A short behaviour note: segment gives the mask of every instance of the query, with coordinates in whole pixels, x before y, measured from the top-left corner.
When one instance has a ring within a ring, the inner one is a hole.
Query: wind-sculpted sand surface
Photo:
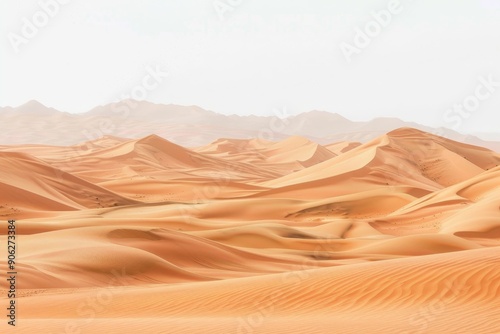
[[[500,325],[500,154],[484,148],[460,143],[411,128],[399,128],[363,144],[345,141],[323,145],[301,137],[291,137],[278,142],[253,139],[219,139],[206,146],[186,148],[154,135],[139,139],[107,137],[73,146],[21,145],[0,147],[0,214],[4,220],[17,220],[17,290],[18,317],[15,329],[1,321],[1,333],[448,333],[499,333]],[[7,272],[7,262],[2,258],[0,270]],[[1,235],[1,244],[7,243],[6,229]],[[0,285],[4,292],[8,287],[6,279]]]

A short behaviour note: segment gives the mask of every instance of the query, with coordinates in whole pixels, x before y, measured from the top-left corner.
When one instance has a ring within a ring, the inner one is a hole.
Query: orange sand
[[[411,128],[400,128],[363,144],[352,142],[339,142],[323,146],[302,137],[291,137],[277,142],[252,139],[219,139],[208,145],[188,149],[154,135],[136,140],[109,136],[74,146],[21,145],[0,147],[0,214],[4,220],[16,219],[18,236],[18,325],[15,329],[0,321],[0,333],[483,333],[500,333],[500,154],[480,147],[452,141]],[[6,280],[1,280],[2,305],[6,305]],[[6,245],[6,228],[1,231],[0,243]],[[8,265],[2,258],[0,270],[5,273]]]

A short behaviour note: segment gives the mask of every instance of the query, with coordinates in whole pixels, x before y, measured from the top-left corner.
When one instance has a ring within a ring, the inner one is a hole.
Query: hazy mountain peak
[[[40,102],[36,100],[31,100],[17,107],[18,110],[31,110],[35,111],[41,109],[51,109]]]

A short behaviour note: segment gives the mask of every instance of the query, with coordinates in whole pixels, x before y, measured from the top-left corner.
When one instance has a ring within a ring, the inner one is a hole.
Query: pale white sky
[[[274,109],[286,108],[292,114],[318,109],[339,113],[352,120],[366,120],[380,116],[396,117],[432,126],[446,126],[462,132],[499,132],[500,94],[500,0],[372,0],[176,0],[1,0],[0,5],[0,106],[16,106],[33,99],[62,111],[84,112],[97,105],[116,101],[140,87],[147,81],[146,99],[153,102],[195,105],[225,114],[271,115]],[[147,75],[154,67],[169,72],[168,77],[153,82]],[[368,29],[369,44],[358,35]],[[345,50],[356,51],[346,60]],[[45,10],[53,15],[44,14],[41,4],[48,4]],[[380,13],[379,22],[372,14]],[[35,24],[36,31],[30,30],[30,24]],[[466,105],[451,110],[455,104]]]

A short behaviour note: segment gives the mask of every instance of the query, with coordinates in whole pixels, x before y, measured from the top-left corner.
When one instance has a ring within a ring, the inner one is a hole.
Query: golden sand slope
[[[6,217],[25,217],[25,213],[32,210],[49,211],[56,211],[73,210],[87,208],[118,206],[135,203],[134,202],[108,190],[88,182],[78,177],[63,171],[24,153],[0,152],[0,189],[2,193],[0,214]]]
[[[223,138],[203,147],[190,150],[153,135],[137,140],[109,137],[69,147],[30,145],[0,148],[0,214],[6,219],[18,219],[18,326],[14,330],[1,321],[0,332],[13,333],[423,333],[499,333],[500,327],[500,154],[481,148],[456,142],[412,129],[398,129],[365,144],[341,143],[323,146],[295,136],[279,142]],[[0,271],[7,272],[7,262],[0,258]],[[0,244],[6,244],[6,232],[1,230]],[[8,281],[1,280],[0,287],[5,290]]]
[[[343,142],[338,142],[330,144],[323,146],[326,148],[337,155],[339,155],[357,147],[361,145],[361,143],[357,142],[351,142],[341,141]]]
[[[222,158],[234,162],[250,163],[255,166],[261,169],[276,171],[281,176],[319,163],[327,160],[337,155],[327,148],[322,146],[307,139],[295,136],[278,142],[267,141],[260,139],[220,139],[206,146],[196,148],[195,151],[208,155]]]
[[[267,192],[266,196],[279,197],[300,197],[303,189],[308,189],[306,196],[320,198],[343,195],[361,190],[378,189],[382,186],[398,187],[405,186],[412,188],[411,193],[419,196],[468,179],[500,164],[500,157],[497,153],[481,148],[455,142],[416,130],[404,128],[396,130],[372,141],[350,150],[345,153],[301,171],[269,181],[261,183],[262,186],[276,188]]]
[[[467,251],[321,269],[309,269],[307,261],[296,271],[279,274],[210,282],[138,287],[128,285],[132,279],[126,275],[116,275],[116,287],[86,289],[30,290],[19,301],[23,306],[24,319],[19,328],[19,333],[29,333],[37,327],[60,333],[67,326],[88,333],[119,333],[125,330],[152,333],[338,333],[495,333],[500,327],[500,268],[497,262],[500,255],[500,247],[487,249]]]

